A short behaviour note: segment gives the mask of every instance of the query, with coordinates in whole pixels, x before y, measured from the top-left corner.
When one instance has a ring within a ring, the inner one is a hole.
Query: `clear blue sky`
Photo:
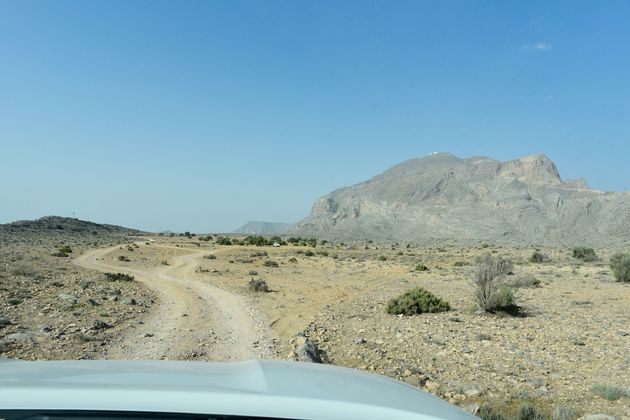
[[[521,1],[169,1],[0,1],[0,222],[58,214],[152,230],[230,231],[248,220],[296,222],[308,213],[314,199],[338,187],[362,181],[399,162],[435,151],[449,151],[459,156],[484,155],[504,160],[541,152],[555,160],[564,179],[584,176],[593,188],[630,191],[630,3],[626,1],[579,2]]]

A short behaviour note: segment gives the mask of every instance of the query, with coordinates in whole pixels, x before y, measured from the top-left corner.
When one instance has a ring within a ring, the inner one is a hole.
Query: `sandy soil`
[[[86,299],[106,288],[115,288],[140,300],[136,306],[122,307],[103,297],[94,311],[75,304],[57,314],[77,316],[75,328],[59,327],[55,331],[75,332],[78,338],[87,332],[94,340],[53,340],[41,348],[48,350],[59,344],[76,345],[90,357],[137,359],[230,360],[253,358],[295,359],[299,336],[306,336],[318,345],[326,362],[366,370],[402,380],[471,410],[488,403],[514,404],[522,400],[548,410],[561,409],[567,419],[600,412],[630,419],[630,396],[607,400],[592,389],[597,385],[615,386],[626,391],[630,389],[630,285],[615,282],[606,262],[614,250],[597,249],[601,260],[585,264],[572,258],[568,249],[541,247],[551,262],[536,264],[527,261],[536,247],[445,243],[414,247],[392,244],[319,245],[315,248],[294,246],[273,247],[223,246],[193,238],[155,236],[147,240],[88,250],[73,261],[80,273],[92,273],[96,285],[84,290],[73,287],[80,299]],[[470,280],[474,259],[487,253],[515,261],[514,278],[536,278],[539,286],[518,288],[515,296],[521,308],[520,316],[476,313]],[[422,287],[450,302],[450,312],[402,317],[385,313],[388,300],[413,287]],[[106,307],[118,316],[111,329],[93,332],[90,328],[93,318]],[[136,277],[131,284],[109,284],[98,277],[100,272],[122,272]],[[247,285],[252,278],[267,281],[270,293],[253,292]],[[22,316],[21,328],[26,331],[40,328]],[[36,354],[37,347],[28,347],[28,358],[48,358],[46,353]],[[23,348],[16,344],[9,355],[16,357]],[[419,262],[430,269],[421,273],[414,269]],[[31,307],[9,307],[16,315]],[[15,332],[15,324],[0,333]],[[58,354],[76,354],[67,350]]]
[[[197,265],[204,252],[199,250],[187,250],[174,253],[172,247],[154,244],[148,245],[139,241],[139,247],[149,247],[168,259],[168,265],[134,264],[116,263],[111,257],[120,247],[91,250],[74,261],[79,266],[104,272],[119,272],[132,275],[158,295],[158,305],[143,323],[135,325],[121,340],[121,344],[110,349],[106,357],[118,359],[181,359],[216,360],[238,360],[254,358],[270,358],[273,343],[260,314],[240,296],[207,283],[200,282],[191,278]]]

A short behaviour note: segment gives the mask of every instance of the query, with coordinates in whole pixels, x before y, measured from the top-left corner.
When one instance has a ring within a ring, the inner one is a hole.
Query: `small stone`
[[[424,385],[424,386],[428,391],[432,392],[436,391],[439,387],[439,384],[435,382],[430,381],[426,381]]]
[[[110,328],[113,326],[99,319],[95,320],[91,328],[90,329],[94,331],[98,331]]]
[[[58,298],[61,300],[69,302],[73,304],[77,303],[78,299],[78,298],[76,295],[67,293],[62,293],[58,295]]]
[[[362,344],[366,343],[366,341],[363,337],[359,338],[355,340],[355,344]]]
[[[136,300],[130,297],[126,297],[121,300],[120,303],[124,305],[134,305],[136,304]]]
[[[470,388],[472,389],[469,389],[464,392],[467,397],[476,397],[480,395],[481,393],[481,391],[475,388]]]
[[[585,420],[616,420],[616,418],[612,416],[606,414],[600,413],[596,414],[593,414],[584,416],[582,419]]]
[[[481,408],[480,404],[476,403],[473,403],[466,405],[464,408],[465,411],[473,415],[476,415],[480,409]]]
[[[93,299],[89,298],[87,300],[86,298],[86,303],[91,306],[98,306],[99,304],[98,302]]]

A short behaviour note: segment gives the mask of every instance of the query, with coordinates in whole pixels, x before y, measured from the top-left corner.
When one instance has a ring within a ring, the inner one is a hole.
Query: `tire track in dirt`
[[[196,267],[197,261],[207,252],[178,248],[189,253],[171,258],[168,266],[160,266],[145,270],[119,265],[104,258],[110,253],[117,250],[119,246],[92,250],[74,259],[74,263],[79,266],[104,272],[119,272],[132,275],[158,295],[158,301],[143,324],[137,324],[121,336],[121,341],[110,349],[107,357],[111,359],[184,359],[207,360],[235,360],[272,358],[273,342],[269,337],[266,320],[245,298],[212,285],[193,280],[191,275]],[[157,249],[162,246],[153,244]]]

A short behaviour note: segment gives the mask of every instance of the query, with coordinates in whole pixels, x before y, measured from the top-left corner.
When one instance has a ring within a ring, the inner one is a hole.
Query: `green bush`
[[[415,272],[416,271],[420,272],[429,271],[429,268],[425,265],[421,263],[418,263],[415,268]]]
[[[594,394],[611,401],[617,400],[624,396],[630,396],[626,390],[617,386],[604,384],[596,384],[590,389]]]
[[[59,257],[68,257],[70,253],[72,253],[73,252],[71,248],[67,245],[59,248],[58,247],[58,251],[52,254],[52,256]]]
[[[577,247],[572,250],[572,254],[573,258],[579,259],[585,262],[589,262],[596,261],[598,258],[593,248]]]
[[[630,253],[616,253],[611,257],[610,262],[610,266],[613,273],[617,281],[624,282],[630,282]]]
[[[232,245],[232,241],[228,238],[220,236],[216,238],[216,244],[221,245]]]
[[[122,273],[105,273],[105,276],[107,280],[112,281],[132,281],[134,280],[134,276]]]
[[[508,309],[514,306],[514,293],[512,288],[509,285],[501,284],[491,300],[491,304],[494,309],[501,310]]]
[[[396,298],[389,301],[386,310],[388,314],[395,314],[414,315],[424,313],[428,313],[441,312],[450,310],[449,304],[423,288],[417,288],[408,291]]]

